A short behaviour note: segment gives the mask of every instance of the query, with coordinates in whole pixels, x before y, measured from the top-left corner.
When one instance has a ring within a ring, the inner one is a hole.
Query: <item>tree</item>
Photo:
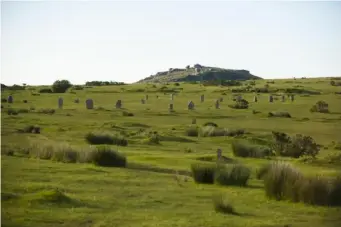
[[[73,85],[67,80],[58,80],[54,82],[52,86],[52,91],[55,93],[65,93],[67,89],[71,87]]]

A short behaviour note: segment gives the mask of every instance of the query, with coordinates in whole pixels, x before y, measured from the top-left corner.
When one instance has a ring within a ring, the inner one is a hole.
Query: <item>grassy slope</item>
[[[220,95],[227,88],[203,87],[196,85],[180,84],[183,89],[174,99],[175,114],[169,114],[167,109],[171,97],[167,94],[151,92],[147,104],[142,105],[139,100],[144,97],[145,92],[135,92],[139,89],[144,89],[146,85],[134,85],[124,86],[124,91],[119,87],[100,87],[88,88],[84,91],[76,91],[77,94],[62,94],[65,103],[64,110],[59,110],[53,115],[30,113],[9,116],[3,112],[2,117],[2,148],[27,146],[31,140],[40,141],[48,140],[64,142],[80,146],[85,146],[84,136],[88,131],[102,129],[113,131],[112,124],[131,132],[136,131],[140,127],[149,126],[148,130],[157,131],[169,139],[153,146],[142,144],[140,137],[131,137],[130,146],[118,149],[128,155],[129,169],[103,168],[82,164],[67,164],[16,157],[2,156],[2,222],[4,226],[239,226],[283,226],[287,224],[293,226],[338,226],[341,222],[337,215],[341,213],[340,208],[313,207],[307,205],[273,201],[266,199],[259,180],[252,178],[250,188],[224,187],[212,185],[195,185],[191,179],[179,186],[176,181],[172,170],[188,170],[191,163],[198,162],[197,158],[205,156],[214,156],[217,148],[222,148],[225,156],[232,157],[230,145],[231,138],[189,138],[189,142],[178,142],[184,139],[184,129],[190,124],[193,117],[197,117],[197,124],[201,125],[206,122],[212,121],[223,127],[234,128],[244,128],[254,136],[263,136],[275,129],[292,134],[299,133],[310,135],[319,143],[328,147],[331,142],[340,140],[341,126],[341,96],[332,93],[341,89],[330,86],[328,79],[309,79],[292,81],[309,89],[321,90],[324,94],[305,97],[297,95],[294,103],[288,102],[267,103],[267,95],[262,94],[258,103],[251,103],[250,110],[234,110],[227,107],[231,100],[232,94]],[[38,96],[31,96],[29,91],[13,93],[15,101],[11,106],[17,108],[56,108],[58,94],[42,94]],[[218,214],[214,212],[211,196],[218,192],[222,192],[230,199],[240,216]],[[334,175],[340,170],[340,166],[306,164],[292,161],[307,174],[317,174]],[[53,204],[41,199],[44,190],[58,188],[71,198],[69,202]],[[310,113],[309,108],[320,99],[329,102],[331,114]],[[17,134],[15,130],[29,124],[38,124],[43,128],[41,135]],[[288,119],[270,119],[266,117],[267,111],[289,111],[294,118]],[[122,99],[124,108],[134,113],[135,117],[123,117],[120,110],[113,109],[117,99]],[[233,158],[254,168],[268,161],[263,159],[243,159]],[[86,110],[84,103],[85,98],[93,98],[96,106],[105,110]],[[290,87],[294,86],[280,79],[269,87]],[[219,97],[225,97],[220,110],[214,110],[214,100]],[[185,106],[190,99],[196,103],[196,110],[189,112]],[[320,159],[334,149],[321,150]],[[204,103],[199,102],[202,92],[206,98]],[[80,98],[81,104],[72,103],[76,97]],[[256,115],[251,114],[253,109],[263,112]],[[14,193],[15,197],[4,201],[5,196],[9,196]],[[263,86],[266,81],[257,81],[257,86]],[[245,94],[246,99],[251,101],[252,94]],[[27,99],[30,103],[24,104],[22,99]],[[166,173],[158,173],[163,169],[167,169]],[[193,153],[185,152],[189,147]],[[9,94],[5,92],[1,95],[5,97]],[[308,121],[301,120],[309,117]],[[6,102],[3,107],[8,108]]]

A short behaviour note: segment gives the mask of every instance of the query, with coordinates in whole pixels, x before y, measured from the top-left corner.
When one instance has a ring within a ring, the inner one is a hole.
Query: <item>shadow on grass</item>
[[[149,166],[141,164],[135,163],[128,163],[128,164],[127,168],[130,169],[134,170],[147,171],[161,173],[171,174],[175,174],[175,170],[174,169],[160,168],[162,167]],[[188,176],[192,176],[192,173],[189,171],[182,170],[178,170],[177,173],[179,175]]]

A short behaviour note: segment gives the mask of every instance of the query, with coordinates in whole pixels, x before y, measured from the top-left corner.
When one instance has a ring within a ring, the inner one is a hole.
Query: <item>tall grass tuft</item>
[[[216,166],[215,165],[203,164],[192,164],[191,167],[192,174],[195,182],[198,183],[209,184],[213,184],[214,182],[214,176],[216,168]]]
[[[198,127],[194,126],[190,126],[192,127],[187,128],[186,133],[187,136],[193,137],[197,137],[199,135],[199,131]]]
[[[90,144],[98,145],[101,144],[111,144],[121,146],[126,146],[128,145],[128,141],[126,139],[119,135],[115,135],[110,133],[102,132],[89,132],[91,133],[87,133],[85,136],[86,141]]]
[[[97,150],[92,151],[91,156],[91,160],[94,164],[99,166],[114,167],[126,167],[126,157],[122,154],[118,152],[111,149],[110,147],[106,146],[100,146],[102,147],[98,147]]]
[[[239,164],[233,164],[229,165],[219,166],[215,174],[215,182],[221,185],[231,185],[242,186],[246,186],[251,174],[251,170],[247,167],[243,165]]]
[[[215,195],[213,198],[213,200],[214,210],[219,213],[230,214],[236,215],[237,213],[231,204],[221,195]]]
[[[269,147],[251,144],[249,142],[245,141],[237,140],[239,141],[233,141],[231,145],[232,147],[232,151],[235,157],[248,157],[261,158],[272,155],[272,152],[270,148]]]

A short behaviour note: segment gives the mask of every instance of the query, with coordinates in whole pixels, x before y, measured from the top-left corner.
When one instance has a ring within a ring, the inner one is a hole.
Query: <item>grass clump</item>
[[[102,147],[98,147],[97,150],[91,152],[91,159],[92,163],[99,166],[112,167],[126,167],[126,157],[122,154],[118,152],[111,149],[110,147],[106,146],[100,146]]]
[[[248,109],[249,102],[247,100],[243,99],[239,100],[238,100],[233,104],[227,105],[231,108],[238,109]]]
[[[273,111],[268,113],[268,117],[276,117],[287,118],[291,118],[291,117],[290,113],[286,112],[275,112]]]
[[[250,178],[251,170],[247,167],[243,165],[239,164],[230,164],[228,165],[222,165],[217,168],[215,175],[215,182],[221,185],[231,185],[242,186],[246,186],[249,179]]]
[[[217,195],[213,197],[213,202],[214,210],[219,213],[227,214],[231,214],[235,215],[237,214],[235,210],[231,204],[221,195]]]
[[[227,136],[232,136],[230,137],[242,135],[246,132],[242,129],[233,129],[219,128],[212,126],[205,126],[201,128],[200,133],[202,137],[210,137]]]
[[[246,157],[261,158],[272,155],[272,152],[270,148],[265,146],[257,145],[252,144],[246,141],[240,141],[242,140],[237,141],[233,141],[231,145],[232,145],[232,151],[235,157]]]
[[[126,111],[123,111],[122,114],[122,116],[130,116],[128,117],[134,116],[134,114],[130,112]]]
[[[192,174],[195,182],[198,183],[209,184],[213,184],[214,182],[214,178],[216,167],[215,165],[203,164],[192,164],[191,167]]]
[[[199,133],[199,128],[195,126],[190,126],[192,127],[187,128],[186,133],[187,136],[194,137],[198,137]]]
[[[123,137],[119,135],[115,135],[110,133],[102,132],[90,132],[85,135],[85,137],[86,141],[90,144],[98,145],[101,144],[105,144],[122,146],[126,146],[128,145],[128,141]]]
[[[328,103],[327,103],[324,101],[318,101],[315,105],[311,107],[310,112],[328,113],[329,113],[329,107]]]
[[[29,133],[40,134],[41,128],[39,126],[31,125],[27,125],[29,126],[25,126],[23,129],[19,129],[18,132],[25,133]]]

